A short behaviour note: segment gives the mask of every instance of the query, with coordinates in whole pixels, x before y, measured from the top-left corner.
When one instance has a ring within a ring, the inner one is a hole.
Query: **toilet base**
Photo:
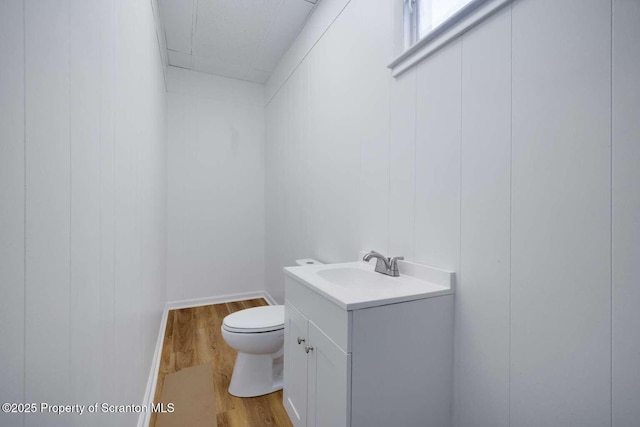
[[[256,354],[238,353],[228,391],[232,395],[239,397],[255,397],[275,392],[283,389],[283,358],[281,354],[272,355],[268,354]]]

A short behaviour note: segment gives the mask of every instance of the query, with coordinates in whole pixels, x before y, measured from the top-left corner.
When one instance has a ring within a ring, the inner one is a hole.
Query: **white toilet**
[[[285,314],[283,305],[250,308],[239,311],[225,317],[221,329],[223,337],[227,344],[238,351],[228,392],[237,397],[254,397],[274,392],[282,389],[283,385],[282,373],[283,369],[284,321]]]

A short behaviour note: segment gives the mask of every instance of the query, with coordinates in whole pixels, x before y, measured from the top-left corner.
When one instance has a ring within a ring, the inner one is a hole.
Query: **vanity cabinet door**
[[[351,355],[344,352],[311,321],[309,325],[309,338],[312,348],[308,353],[309,359],[308,419],[307,426],[312,427],[337,427],[348,426],[350,422]]]
[[[290,419],[295,427],[307,426],[307,385],[308,357],[304,347],[309,343],[308,328],[308,319],[293,306],[289,302],[285,302],[285,334],[284,377],[284,396],[283,394],[284,405]]]

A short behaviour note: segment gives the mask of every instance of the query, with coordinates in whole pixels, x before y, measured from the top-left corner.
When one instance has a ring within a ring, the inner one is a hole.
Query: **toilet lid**
[[[277,305],[275,306],[268,306],[245,309],[226,316],[223,321],[223,326],[227,331],[243,333],[253,333],[274,331],[284,328],[284,305]]]

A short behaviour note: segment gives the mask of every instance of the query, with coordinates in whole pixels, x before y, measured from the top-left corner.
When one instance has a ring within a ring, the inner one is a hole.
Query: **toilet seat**
[[[223,328],[229,332],[250,334],[251,333],[261,333],[275,331],[284,329],[284,306],[279,305],[275,306],[270,306],[258,307],[242,310],[224,317]]]

